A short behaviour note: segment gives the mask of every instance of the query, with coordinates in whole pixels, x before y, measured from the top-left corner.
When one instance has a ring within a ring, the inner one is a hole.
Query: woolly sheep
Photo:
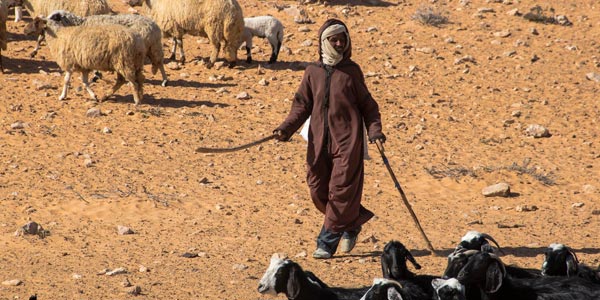
[[[63,26],[77,26],[82,25],[87,26],[106,25],[113,24],[125,26],[137,33],[142,37],[146,48],[146,54],[152,64],[152,73],[156,74],[157,70],[160,70],[163,80],[161,85],[166,87],[167,81],[167,75],[164,68],[163,59],[164,55],[162,45],[162,34],[160,29],[156,23],[150,18],[143,16],[131,14],[107,15],[94,15],[86,17],[81,17],[67,11],[56,11],[55,14],[61,14],[61,22]]]
[[[1,55],[2,50],[6,50],[7,48],[7,33],[6,22],[8,14],[8,3],[4,0],[0,0],[0,72],[4,73],[4,71],[2,63],[2,53]]]
[[[128,80],[133,85],[135,92],[133,96],[136,105],[140,103],[143,93],[143,61],[145,57],[145,47],[141,36],[123,26],[118,25],[84,26],[65,27],[60,24],[60,14],[52,14],[46,19],[38,17],[24,29],[26,34],[38,34],[45,31],[51,52],[60,68],[65,71],[64,85],[59,100],[64,100],[67,96],[68,85],[73,71],[80,71],[82,75],[82,81],[91,98],[98,99],[87,83],[90,70],[111,71],[117,72],[117,80],[111,91],[103,99],[113,94]]]
[[[170,0],[129,0],[128,4],[132,6],[144,6],[147,15],[153,19],[163,31],[165,37],[173,38],[174,45],[172,49],[170,59],[174,60],[177,47],[179,44],[181,61],[185,63],[185,56],[182,39],[185,33],[207,37],[213,47],[207,67],[211,68],[216,61],[222,44],[225,53],[225,57],[232,68],[235,64],[237,59],[237,48],[241,43],[244,24],[242,10],[237,0],[180,0],[176,1]]]
[[[43,15],[45,16],[56,10],[66,10],[81,16],[86,16],[100,14],[107,14],[112,12],[106,0],[88,0],[84,1],[80,0],[54,0],[50,1],[46,0],[14,0],[17,1],[22,1],[24,7],[29,11],[30,15],[35,16]],[[35,48],[29,56],[34,57],[39,50],[41,42],[44,40],[44,36],[40,34]]]
[[[247,53],[247,63],[251,63],[252,59],[251,55],[252,41],[253,35],[262,38],[267,38],[272,48],[272,52],[268,63],[272,63],[276,62],[282,44],[284,28],[283,24],[277,19],[271,16],[260,16],[256,17],[244,18],[244,27],[243,39]]]

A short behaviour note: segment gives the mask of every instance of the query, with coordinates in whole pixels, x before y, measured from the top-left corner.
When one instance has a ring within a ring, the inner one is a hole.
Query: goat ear
[[[299,295],[300,291],[300,285],[299,272],[301,272],[301,270],[298,265],[294,264],[293,263],[290,267],[289,275],[287,283],[287,291],[286,296],[290,299],[294,299]]]
[[[388,295],[387,299],[390,300],[403,300],[403,299],[401,295],[396,289],[396,288],[391,287],[389,288],[388,289]]]
[[[493,261],[489,266],[486,272],[485,287],[485,291],[488,293],[493,293],[497,291],[502,285],[504,274],[500,265],[502,263],[498,261]]]
[[[383,278],[390,278],[390,267],[389,254],[385,253],[383,255],[382,253],[381,260],[382,272]]]
[[[570,251],[566,258],[567,276],[569,277],[575,275],[577,271],[578,266],[578,262],[576,257],[573,256],[571,252]]]
[[[413,256],[410,252],[410,251],[407,250],[406,253],[407,251],[407,256],[408,260],[412,263],[416,270],[417,268],[417,270],[421,269],[421,267],[416,261]]]

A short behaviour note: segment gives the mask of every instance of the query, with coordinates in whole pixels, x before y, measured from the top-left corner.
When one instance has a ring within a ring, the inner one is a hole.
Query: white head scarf
[[[338,24],[333,24],[324,30],[321,36],[321,50],[323,63],[330,66],[334,66],[342,60],[344,52],[348,49],[350,43],[347,30],[344,25]],[[339,33],[345,33],[347,40],[343,53],[338,53],[328,40],[328,38]]]

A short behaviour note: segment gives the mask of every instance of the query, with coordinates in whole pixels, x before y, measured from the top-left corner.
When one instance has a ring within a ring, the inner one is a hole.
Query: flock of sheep
[[[441,276],[416,275],[407,268],[407,260],[417,269],[422,269],[411,253],[402,243],[395,241],[387,243],[381,256],[382,277],[374,280],[372,286],[354,289],[329,287],[313,273],[302,269],[298,263],[275,254],[271,258],[270,265],[259,282],[258,291],[263,294],[275,294],[283,293],[291,300],[323,300],[346,299],[375,300],[595,300],[600,299],[600,266],[596,269],[579,262],[573,250],[562,244],[551,244],[545,252],[545,259],[540,269],[526,269],[511,265],[505,265],[499,257],[497,252],[502,252],[496,241],[489,235],[470,230],[462,239],[453,252],[449,254],[447,268]],[[497,250],[490,245],[489,241],[495,243]]]
[[[181,63],[186,61],[182,38],[186,34],[207,37],[212,47],[209,61],[206,65],[209,69],[215,64],[221,48],[230,67],[235,66],[237,59],[237,50],[245,41],[247,52],[247,63],[252,61],[250,50],[253,36],[267,38],[273,48],[269,63],[276,62],[283,37],[283,24],[272,16],[257,17],[244,19],[242,9],[236,0],[128,0],[129,6],[142,6],[145,12],[145,16],[134,14],[114,14],[105,0],[0,0],[0,69],[3,73],[1,50],[6,50],[7,44],[6,24],[9,6],[15,6],[15,21],[21,20],[21,8],[25,7],[35,19],[25,27],[25,33],[38,35],[38,42],[31,56],[36,55],[42,41],[46,40],[55,61],[65,73],[63,88],[58,100],[67,98],[69,82],[73,72],[81,72],[84,87],[92,99],[99,100],[88,84],[90,72],[106,71],[116,72],[117,78],[112,90],[108,91],[104,99],[115,93],[124,83],[129,82],[133,85],[134,91],[133,96],[135,104],[140,104],[143,97],[143,86],[144,80],[143,67],[146,57],[151,61],[153,74],[160,70],[162,77],[162,86],[166,86],[168,80],[163,63],[164,55],[162,45],[162,36],[173,39],[173,47],[169,58],[175,60],[178,47]]]

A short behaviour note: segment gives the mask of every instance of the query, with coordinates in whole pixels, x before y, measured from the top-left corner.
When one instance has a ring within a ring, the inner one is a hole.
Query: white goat
[[[86,17],[81,17],[67,11],[56,11],[55,14],[60,14],[61,22],[63,26],[77,26],[81,25],[86,26],[109,25],[111,24],[118,25],[123,25],[137,33],[141,36],[144,42],[147,56],[150,60],[152,65],[152,73],[156,74],[157,70],[160,70],[163,80],[161,85],[166,87],[167,81],[167,75],[165,71],[163,60],[164,56],[162,45],[162,34],[160,29],[156,23],[151,19],[145,16],[130,14],[106,15],[94,15]]]
[[[47,19],[37,17],[25,29],[25,34],[34,34],[46,33],[49,47],[59,67],[65,71],[64,85],[59,100],[67,98],[68,85],[73,71],[80,71],[82,75],[82,81],[91,98],[98,99],[89,86],[88,80],[90,70],[113,71],[117,73],[117,80],[111,91],[103,99],[113,94],[127,81],[131,82],[135,91],[133,95],[135,104],[139,104],[143,94],[143,61],[145,57],[145,49],[142,37],[121,25],[83,26],[65,27],[60,24],[60,14],[51,14]]]
[[[243,35],[243,39],[247,53],[247,64],[252,62],[251,52],[252,44],[252,38],[255,36],[262,38],[267,38],[272,48],[272,52],[268,63],[272,63],[276,62],[282,44],[284,32],[284,26],[279,20],[271,16],[260,16],[254,17],[244,18],[244,24],[245,26]]]

